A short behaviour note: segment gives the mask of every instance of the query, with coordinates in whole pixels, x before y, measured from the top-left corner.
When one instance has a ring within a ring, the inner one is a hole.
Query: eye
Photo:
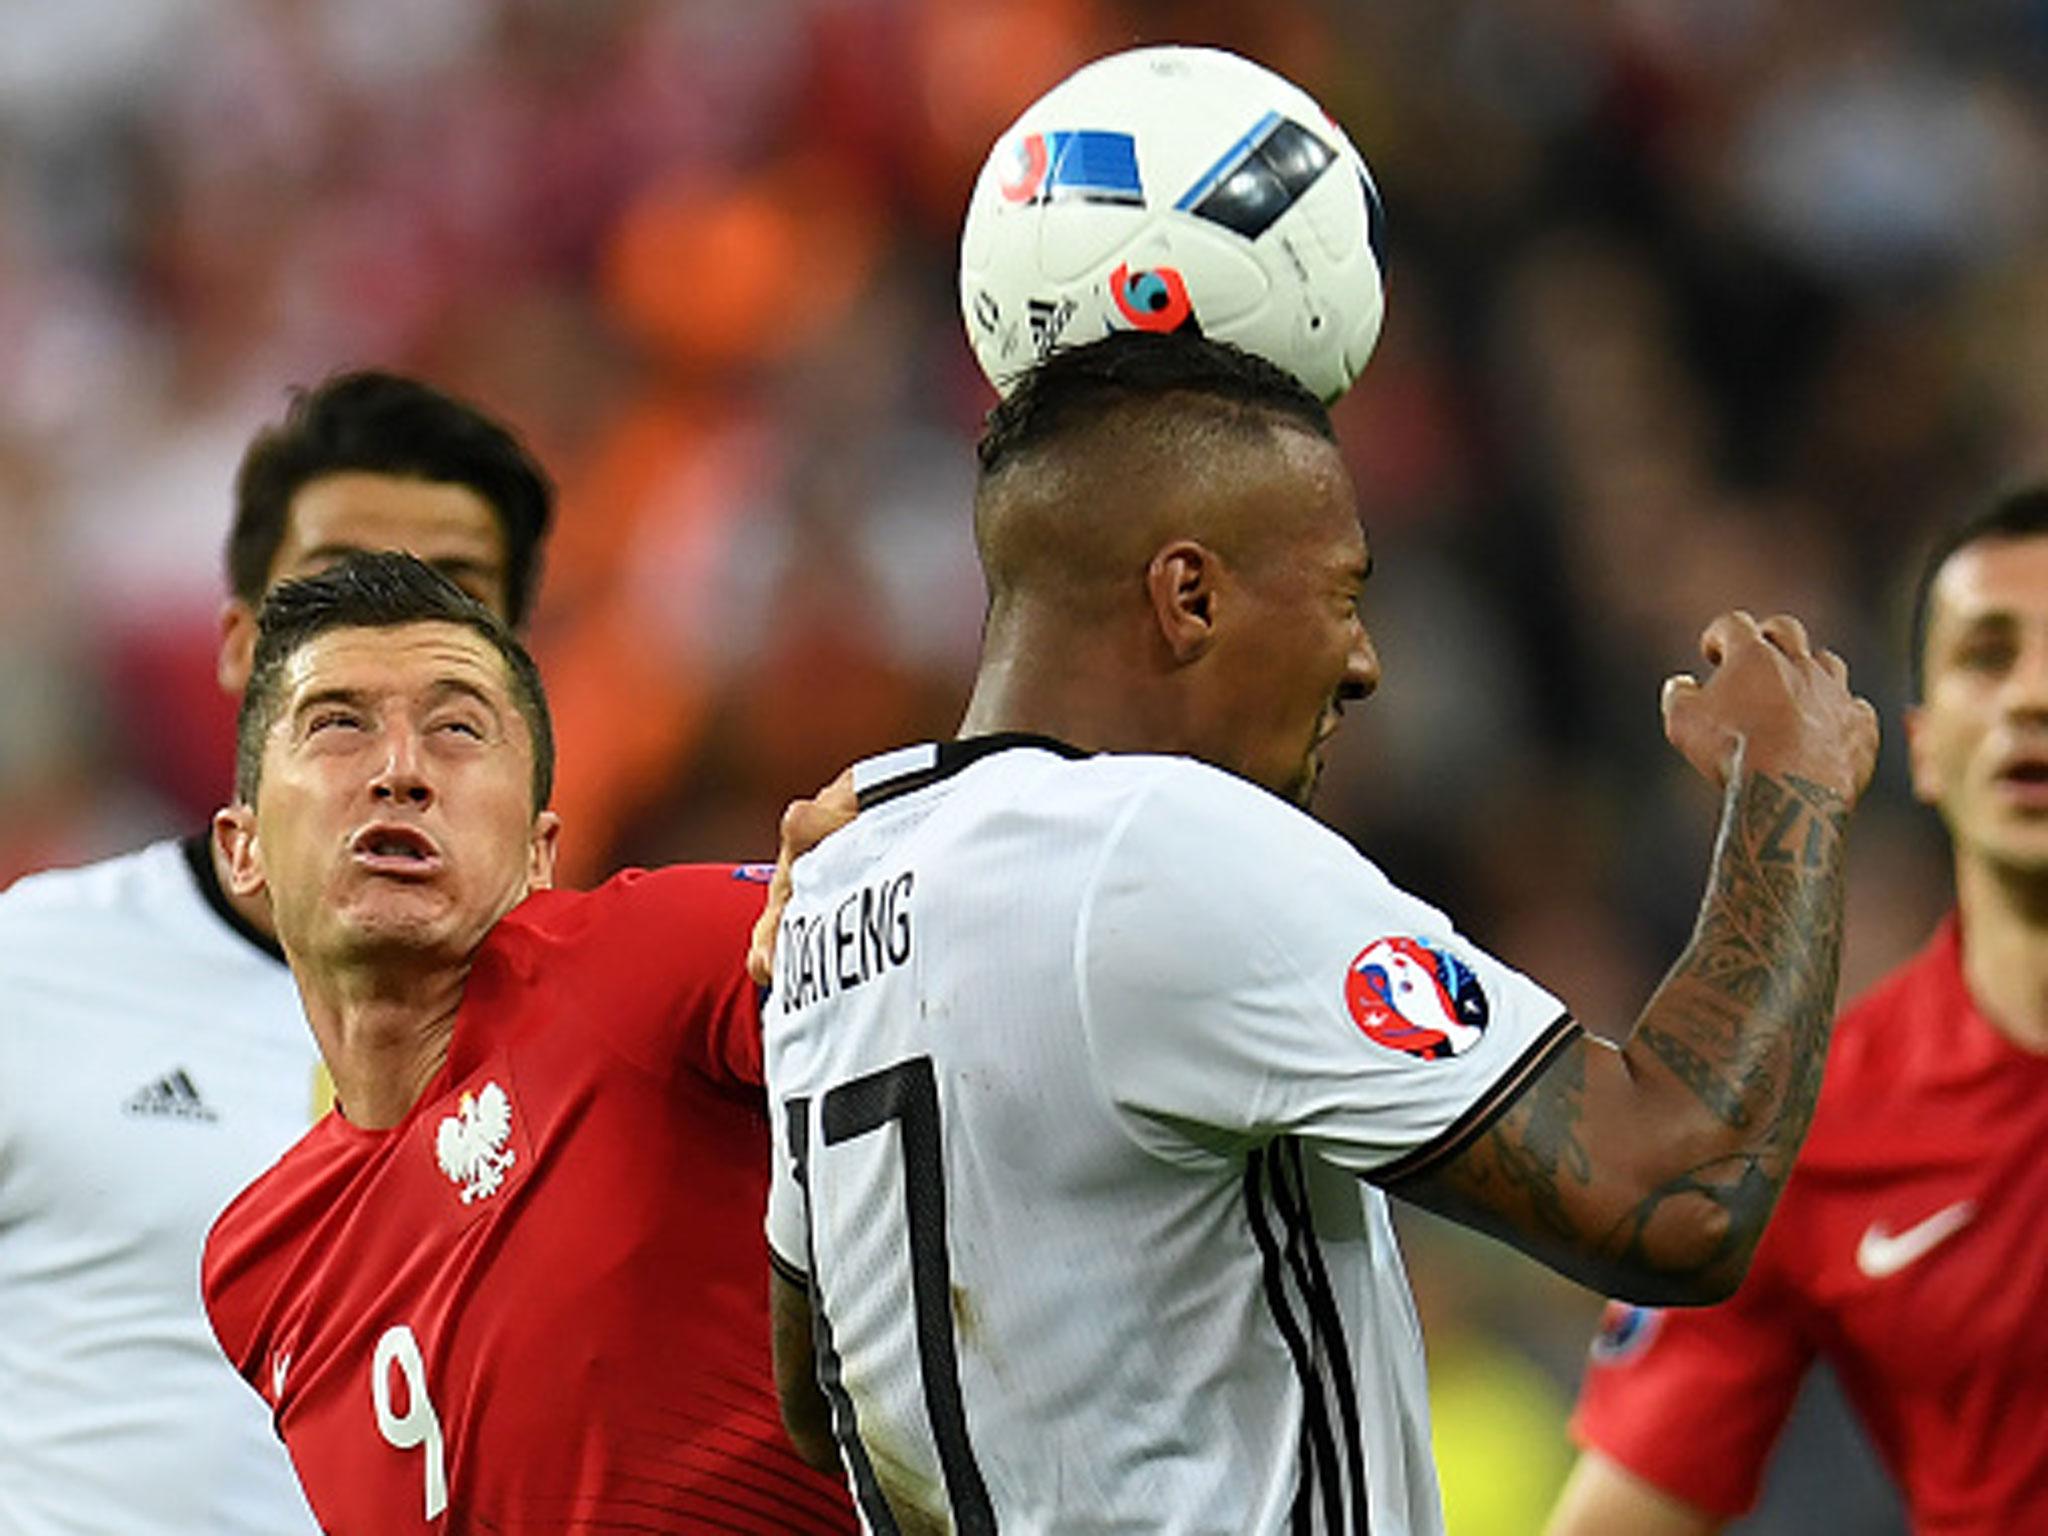
[[[309,737],[331,729],[357,729],[361,723],[359,717],[352,712],[339,709],[326,709],[315,713],[306,721],[305,732]]]
[[[2014,649],[2010,642],[1996,637],[1983,637],[1966,641],[1958,646],[1952,657],[1953,664],[1961,669],[1982,672],[1995,672],[2011,664]]]
[[[433,728],[437,733],[454,735],[458,737],[474,740],[483,740],[485,736],[484,728],[480,723],[470,718],[461,716],[450,716],[436,722]]]

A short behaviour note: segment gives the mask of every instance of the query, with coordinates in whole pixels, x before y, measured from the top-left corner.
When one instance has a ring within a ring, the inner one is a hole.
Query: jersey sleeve
[[[1570,1433],[1582,1447],[1598,1451],[1663,1491],[1711,1515],[1730,1520],[1752,1507],[1769,1454],[1788,1417],[1815,1350],[1800,1327],[1797,1307],[1778,1296],[1761,1258],[1740,1291],[1726,1303],[1706,1308],[1656,1310],[1610,1302],[1591,1352]]]
[[[239,1196],[211,1225],[202,1249],[200,1290],[203,1309],[219,1347],[237,1373],[253,1385],[256,1381],[252,1341],[255,1331],[246,1280],[250,1268],[247,1208],[255,1187]]]
[[[810,1264],[809,1251],[807,1198],[797,1173],[794,1151],[790,1144],[790,1115],[771,1107],[771,1166],[765,1225],[771,1265],[787,1279],[800,1286],[806,1284]]]
[[[1473,1135],[1577,1032],[1562,1004],[1543,988],[1461,937],[1441,913],[1400,891],[1343,839],[1276,797],[1215,771],[1180,765],[1128,805],[1084,899],[1075,943],[1084,1033],[1111,1098],[1142,1143],[1168,1158],[1203,1158],[1285,1134],[1298,1135],[1337,1165],[1383,1181],[1412,1173]]]
[[[623,872],[589,894],[579,929],[577,982],[598,1006],[593,1010],[623,1053],[657,1071],[688,1069],[715,1081],[758,1087],[762,1082],[759,992],[744,968],[748,942],[766,892],[759,866],[686,865]]]

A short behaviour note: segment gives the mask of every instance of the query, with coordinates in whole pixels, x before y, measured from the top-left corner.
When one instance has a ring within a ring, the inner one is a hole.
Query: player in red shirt
[[[1611,1306],[1595,1345],[1573,1431],[1586,1450],[1549,1528],[1549,1536],[1706,1536],[1754,1502],[1763,1466],[1809,1364],[1826,1359],[1903,1493],[1919,1536],[2006,1536],[2048,1528],[2048,1071],[2048,485],[2009,494],[1947,536],[1924,566],[1913,624],[1917,704],[1907,721],[1915,793],[1938,808],[1953,838],[1958,908],[1925,949],[1845,1013],[1838,1025],[1811,1134],[1742,1289],[1728,1304],[1702,1310],[1661,1312]]]
[[[739,869],[687,868],[623,874],[588,895],[549,891],[557,822],[545,809],[553,755],[538,675],[505,628],[416,560],[374,554],[282,589],[266,607],[240,737],[237,800],[216,826],[238,890],[266,891],[340,1104],[221,1216],[207,1245],[202,1286],[215,1330],[234,1365],[269,1402],[319,1520],[333,1536],[432,1532],[838,1532],[855,1528],[841,1487],[802,1464],[786,1442],[771,1386],[762,1233],[767,1161],[756,993],[742,962],[762,890]]]

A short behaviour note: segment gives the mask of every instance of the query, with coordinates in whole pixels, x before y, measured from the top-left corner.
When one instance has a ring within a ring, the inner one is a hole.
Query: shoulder
[[[1062,778],[1076,800],[1143,807],[1147,815],[1186,814],[1227,822],[1247,822],[1276,827],[1290,826],[1321,827],[1305,811],[1246,779],[1197,759],[1182,756],[1141,754],[1102,754],[1063,765]]]
[[[721,1049],[758,1024],[758,994],[745,969],[747,944],[764,899],[765,883],[750,866],[696,865],[625,871],[588,892],[543,891],[529,897],[494,929],[470,975],[464,1006],[495,1018],[501,1009],[541,1026],[568,1006],[602,1032],[617,1050],[647,1070],[662,1071],[706,1042]],[[734,1072],[747,1081],[748,1065],[742,1049]]]
[[[1149,986],[1168,968],[1192,994],[1229,993],[1278,999],[1322,988],[1333,964],[1338,975],[1375,938],[1397,934],[1427,943],[1452,944],[1456,931],[1447,915],[1396,886],[1345,838],[1289,803],[1246,781],[1200,764],[1151,760],[1126,768],[1128,794],[1121,814],[1109,823],[1082,893],[1076,936],[1078,962],[1094,987]]]
[[[356,1198],[352,1185],[360,1160],[349,1153],[348,1130],[332,1111],[231,1200],[207,1229],[199,1259],[199,1294],[205,1314],[222,1353],[243,1377],[264,1390],[257,1371],[280,1315],[332,1260],[337,1249],[330,1237],[335,1216]]]
[[[1355,912],[1361,903],[1385,903],[1428,928],[1442,924],[1442,916],[1398,888],[1345,838],[1298,807],[1236,775],[1186,758],[1133,757],[1103,760],[1099,790],[1106,802],[1104,859],[1100,883],[1105,889],[1137,886],[1148,900],[1223,906],[1241,914],[1266,908],[1325,905],[1338,896]]]
[[[1803,1197],[1828,1170],[1854,1169],[1886,1144],[1886,1110],[1904,1113],[1942,1077],[1972,1010],[1961,977],[1959,952],[1952,919],[1945,921],[1924,947],[1847,1004],[1836,1017],[1814,1117],[1785,1198]]]
[[[657,933],[673,942],[683,942],[708,928],[723,938],[736,927],[748,927],[764,901],[769,866],[754,864],[695,864],[623,870],[589,891],[549,890],[534,892],[499,924],[503,942],[523,936],[549,943],[606,947]]]
[[[1950,917],[1917,952],[1844,1007],[1836,1022],[1823,1089],[1823,1104],[1845,1096],[1859,1097],[1909,1075],[1930,1044],[1973,1010],[1962,977],[1955,921]]]
[[[1929,1008],[1946,1008],[1966,1003],[1967,997],[1962,979],[1959,934],[1953,914],[1940,923],[1922,947],[1849,1002],[1841,1014],[1841,1026],[1859,1033],[1876,1028],[1906,1012]]]
[[[0,920],[10,923],[60,917],[75,913],[92,913],[142,905],[176,887],[168,875],[182,872],[182,857],[177,844],[169,841],[85,865],[48,870],[24,876],[0,893]]]
[[[291,1247],[314,1216],[331,1211],[344,1193],[330,1185],[348,1175],[339,1165],[356,1161],[350,1138],[364,1135],[350,1130],[337,1111],[330,1111],[247,1185],[218,1213],[206,1235],[201,1264],[202,1290],[210,1308],[253,1278],[289,1263]]]
[[[0,961],[42,967],[72,963],[83,953],[102,956],[125,936],[148,935],[183,947],[226,942],[233,937],[202,896],[177,843],[168,841],[89,865],[46,871],[23,877],[0,894]]]

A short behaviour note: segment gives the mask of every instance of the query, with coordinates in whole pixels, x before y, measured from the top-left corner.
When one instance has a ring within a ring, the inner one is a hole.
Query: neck
[[[1175,693],[1155,679],[1137,675],[1112,646],[1085,647],[1055,625],[1042,634],[1020,625],[1001,638],[990,634],[958,734],[967,736],[1016,731],[1049,736],[1090,752],[1186,752],[1191,744]]]
[[[335,1086],[337,1101],[349,1123],[371,1130],[389,1129],[403,1120],[446,1061],[468,968],[463,966],[346,966],[317,977],[298,971],[301,992],[320,1051]]]
[[[1988,1021],[2022,1050],[2048,1054],[2048,874],[1993,869],[1976,861],[1958,860],[1957,873],[1958,910],[1963,934],[1963,972],[1970,995]]]

